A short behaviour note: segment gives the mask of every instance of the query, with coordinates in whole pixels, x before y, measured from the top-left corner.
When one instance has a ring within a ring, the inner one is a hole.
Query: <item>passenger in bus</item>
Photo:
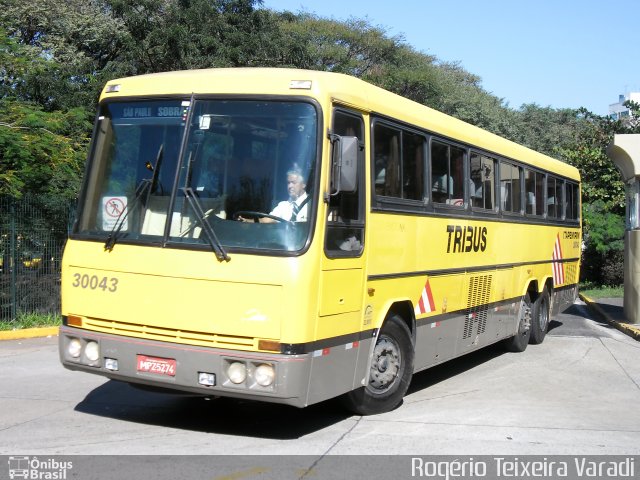
[[[270,215],[278,217],[291,222],[306,222],[308,218],[308,212],[307,205],[309,198],[306,191],[306,182],[302,172],[296,165],[287,172],[287,190],[289,195],[288,199],[278,203],[270,213]],[[271,218],[266,217],[262,217],[257,220],[261,223],[273,223],[278,221]],[[253,219],[247,219],[239,216],[237,221],[246,222],[253,222]]]

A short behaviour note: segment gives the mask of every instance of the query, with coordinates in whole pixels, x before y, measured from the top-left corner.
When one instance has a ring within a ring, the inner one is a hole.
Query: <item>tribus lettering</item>
[[[463,253],[485,251],[487,244],[487,227],[479,227],[452,225],[447,225],[448,238],[447,249],[447,253]]]

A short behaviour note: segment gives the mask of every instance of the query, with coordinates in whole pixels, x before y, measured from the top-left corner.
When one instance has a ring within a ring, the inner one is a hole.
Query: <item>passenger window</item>
[[[403,132],[403,153],[402,176],[402,190],[403,198],[414,200],[423,200],[424,196],[424,167],[425,139],[423,136],[409,132]]]
[[[517,166],[507,162],[501,162],[500,167],[500,183],[501,207],[502,211],[514,213],[521,213],[521,186],[520,175],[521,169]]]
[[[579,208],[580,202],[578,185],[567,181],[566,186],[566,192],[567,212],[566,216],[567,220],[579,220]]]
[[[400,148],[401,142],[401,135],[400,131],[377,123],[374,128],[374,160],[375,190],[377,195],[392,197],[401,197],[401,192]]]
[[[373,154],[375,190],[376,195],[414,200],[423,200],[424,145],[425,141],[423,137],[414,133],[387,126],[377,122],[374,127],[374,150]]]
[[[562,192],[561,188],[562,186],[561,181],[555,177],[549,175],[547,178],[547,218],[561,218],[562,214],[561,208]]]
[[[544,212],[544,174],[527,169],[524,170],[525,183],[525,212],[529,215],[543,216]]]
[[[433,202],[463,207],[464,205],[464,164],[465,150],[461,148],[436,141],[433,141],[431,147],[431,157],[432,177],[431,190]]]
[[[561,219],[565,217],[565,203],[563,194],[565,181],[557,179],[556,182],[556,187],[555,196],[557,200],[558,209],[557,210],[557,218]]]
[[[495,160],[489,157],[472,152],[470,160],[470,196],[472,207],[490,210],[494,209],[495,187],[495,181],[494,177],[495,167]]]
[[[329,197],[329,210],[325,243],[325,247],[328,256],[359,256],[363,250],[364,236],[364,214],[362,174],[363,170],[364,152],[360,149],[358,157],[358,176],[356,192],[340,192]],[[364,143],[364,131],[362,117],[336,109],[334,113],[333,126],[333,133],[337,135],[355,137],[359,139],[360,144]]]

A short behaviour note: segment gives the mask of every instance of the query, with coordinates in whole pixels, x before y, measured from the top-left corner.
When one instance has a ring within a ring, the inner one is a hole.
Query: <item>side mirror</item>
[[[357,190],[357,170],[358,160],[359,142],[357,137],[331,135],[332,149],[331,195],[336,195],[341,192],[352,193]]]

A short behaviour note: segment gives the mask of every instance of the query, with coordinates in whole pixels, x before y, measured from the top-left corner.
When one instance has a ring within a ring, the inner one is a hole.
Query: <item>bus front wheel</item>
[[[405,322],[398,315],[394,315],[385,322],[378,336],[371,361],[368,384],[358,389],[345,394],[344,399],[347,407],[352,411],[361,415],[370,415],[386,412],[394,409],[401,403],[411,381],[413,370],[414,350],[410,332]]]

